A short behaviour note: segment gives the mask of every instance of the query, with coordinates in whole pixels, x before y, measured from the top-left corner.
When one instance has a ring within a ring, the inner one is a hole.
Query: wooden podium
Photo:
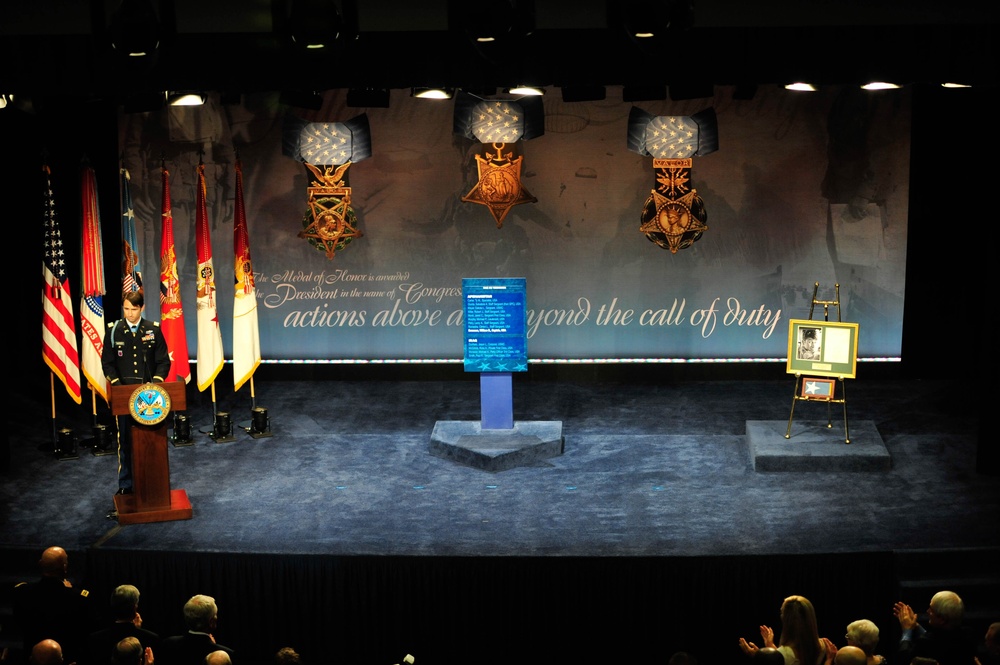
[[[111,413],[116,416],[124,416],[131,422],[132,452],[133,494],[115,494],[114,499],[119,524],[147,523],[188,519],[192,518],[192,507],[185,491],[181,489],[170,490],[167,429],[166,419],[155,425],[146,425],[136,422],[130,414],[129,405],[130,397],[140,385],[112,385],[109,390]],[[160,383],[169,396],[171,411],[186,409],[186,384],[182,381]]]

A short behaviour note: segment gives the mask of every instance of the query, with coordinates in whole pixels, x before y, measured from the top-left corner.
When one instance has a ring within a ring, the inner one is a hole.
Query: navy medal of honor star
[[[171,404],[170,396],[162,384],[152,383],[146,383],[136,388],[131,395],[128,402],[131,415],[136,422],[146,425],[156,425],[163,421],[170,412]]]

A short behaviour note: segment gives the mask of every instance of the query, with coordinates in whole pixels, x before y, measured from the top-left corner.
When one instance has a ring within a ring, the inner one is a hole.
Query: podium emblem
[[[163,421],[170,412],[171,404],[170,396],[161,384],[147,383],[139,386],[131,395],[128,402],[129,411],[136,422],[146,425],[156,425]]]

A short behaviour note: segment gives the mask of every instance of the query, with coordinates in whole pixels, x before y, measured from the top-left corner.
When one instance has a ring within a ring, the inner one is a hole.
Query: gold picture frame
[[[788,350],[786,370],[789,374],[846,378],[855,378],[856,372],[859,325],[855,323],[789,319]]]

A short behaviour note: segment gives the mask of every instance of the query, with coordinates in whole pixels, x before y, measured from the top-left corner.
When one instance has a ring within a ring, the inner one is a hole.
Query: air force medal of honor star
[[[129,411],[136,422],[146,425],[155,425],[163,421],[170,412],[171,404],[170,396],[161,384],[147,383],[135,388],[129,399]]]

